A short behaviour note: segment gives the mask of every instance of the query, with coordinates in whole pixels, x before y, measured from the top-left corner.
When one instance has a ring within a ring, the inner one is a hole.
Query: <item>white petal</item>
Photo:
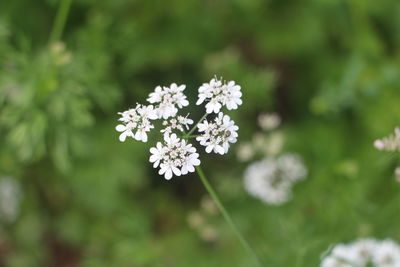
[[[190,172],[194,172],[195,170],[195,168],[191,165],[188,166],[188,171]]]
[[[139,141],[141,141],[141,134],[142,136],[141,131],[137,131],[134,136],[135,139]]]
[[[153,147],[151,147],[149,151],[150,151],[150,153],[154,154],[158,154],[159,152],[157,148]]]
[[[172,173],[171,169],[167,169],[167,172],[166,170],[164,177],[166,178],[164,179],[170,180],[172,177]]]
[[[215,148],[217,152],[218,153],[222,155],[225,154],[225,151],[223,147],[219,145],[218,144]]]
[[[115,129],[119,132],[122,132],[126,130],[126,126],[121,124],[119,125],[117,125]]]
[[[161,164],[160,167],[160,169],[158,173],[161,175],[163,175],[168,169],[167,165],[165,164]]]
[[[124,133],[120,134],[119,139],[122,143],[123,142],[126,140],[126,135],[127,137],[126,132],[122,132]]]
[[[177,168],[176,167],[172,167],[172,168],[173,173],[177,176],[180,176],[181,175],[181,171]]]
[[[183,165],[185,166],[182,166],[181,170],[181,174],[184,175],[186,175],[188,173],[188,169],[187,165]]]
[[[158,159],[159,161],[159,156],[157,155],[151,155],[149,159],[150,162],[152,163],[157,161]]]
[[[160,160],[158,160],[154,162],[153,167],[153,168],[157,168],[159,166],[160,162]]]
[[[200,97],[199,98],[196,103],[196,105],[199,105],[203,103],[205,99],[206,98]]]
[[[191,164],[194,166],[199,166],[201,163],[202,162],[198,159],[193,159],[192,161],[191,159]]]
[[[144,132],[142,132],[142,139],[140,139],[144,142],[147,142],[148,140],[147,134]]]

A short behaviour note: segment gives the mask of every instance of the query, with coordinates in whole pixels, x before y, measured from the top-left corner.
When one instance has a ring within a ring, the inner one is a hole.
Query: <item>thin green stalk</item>
[[[203,184],[210,195],[216,204],[224,218],[230,226],[236,235],[243,247],[251,254],[254,261],[257,265],[258,266],[263,266],[263,265],[258,257],[254,251],[250,246],[249,244],[240,232],[236,226],[228,213],[219,199],[218,195],[216,193],[207,179],[201,167],[197,165],[196,170]]]
[[[193,127],[185,136],[184,138],[190,136],[194,131],[197,127],[198,124],[206,118],[208,114],[206,112],[201,118]]]
[[[58,8],[56,18],[54,23],[50,34],[49,41],[51,43],[60,40],[66,23],[72,0],[61,0],[60,4]]]
[[[198,137],[200,135],[185,135],[181,138],[185,139],[189,139]]]

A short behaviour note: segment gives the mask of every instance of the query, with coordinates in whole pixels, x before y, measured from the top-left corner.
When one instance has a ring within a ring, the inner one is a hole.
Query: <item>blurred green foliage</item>
[[[0,266],[251,266],[251,262],[221,218],[213,218],[210,223],[218,232],[217,240],[204,240],[187,223],[187,216],[197,208],[205,191],[195,174],[166,181],[147,164],[149,143],[119,142],[115,128],[118,112],[143,101],[155,86],[174,82],[187,84],[186,92],[191,103],[195,102],[198,86],[216,74],[242,85],[244,103],[238,112],[230,112],[240,129],[240,140],[249,140],[257,128],[256,115],[264,111],[277,111],[283,118],[283,130],[288,140],[286,149],[302,154],[310,172],[308,179],[296,186],[292,201],[280,207],[269,207],[247,195],[242,186],[243,164],[238,164],[233,152],[226,157],[202,155],[203,166],[239,227],[249,239],[267,266],[318,266],[321,254],[332,244],[366,236],[399,240],[400,187],[393,177],[393,170],[398,162],[398,155],[374,151],[373,140],[388,134],[399,124],[400,104],[400,2],[396,0],[306,0],[204,0],[141,1],[137,0],[73,0],[61,42],[48,43],[59,0],[14,0],[0,2],[0,176],[13,176],[20,182],[23,195],[20,215],[14,223],[3,223],[0,228]],[[203,114],[188,108],[195,120]]]

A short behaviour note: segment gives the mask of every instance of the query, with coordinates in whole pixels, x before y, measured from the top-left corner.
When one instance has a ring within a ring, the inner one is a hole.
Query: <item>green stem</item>
[[[193,127],[185,136],[184,138],[186,138],[192,134],[195,130],[200,122],[202,121],[207,117],[208,113],[205,113],[201,118]]]
[[[230,216],[219,199],[218,195],[216,193],[207,179],[201,167],[197,165],[196,170],[203,184],[210,195],[219,209],[224,218],[230,226],[236,235],[242,245],[252,256],[257,266],[263,266],[263,265],[258,257],[254,251],[246,240],[237,228]]]
[[[185,135],[181,138],[185,139],[189,139],[198,137],[200,135]]]
[[[61,0],[61,2],[58,8],[56,18],[54,23],[50,34],[49,41],[51,43],[60,40],[66,23],[72,0]]]

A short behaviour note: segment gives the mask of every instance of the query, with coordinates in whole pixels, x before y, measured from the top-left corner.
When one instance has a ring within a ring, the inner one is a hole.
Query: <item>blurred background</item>
[[[228,112],[239,127],[239,140],[226,156],[208,155],[200,148],[203,168],[238,226],[267,266],[318,266],[321,256],[332,244],[350,241],[360,237],[391,238],[400,242],[400,188],[393,171],[399,162],[396,154],[377,151],[372,145],[375,139],[390,134],[399,122],[400,104],[400,2],[396,0],[201,0],[142,1],[136,0],[36,0],[0,1],[0,266],[101,266],[252,266],[251,258],[242,248],[224,220],[215,210],[196,174],[166,180],[148,163],[149,147],[157,140],[153,136],[148,144],[131,140],[120,143],[115,129],[119,112],[144,102],[157,85],[187,84],[186,93],[191,104],[196,103],[198,86],[217,75],[236,82],[242,86],[244,104],[238,110]],[[243,187],[243,173],[249,163],[239,160],[237,155],[241,142],[249,142],[260,129],[256,119],[263,112],[276,112],[282,119],[280,130],[285,139],[282,151],[300,154],[308,171],[308,177],[294,187],[291,200],[279,206],[268,205],[248,194]],[[186,109],[195,121],[202,116],[203,109],[193,105]],[[64,7],[57,23],[56,16],[60,5]]]

